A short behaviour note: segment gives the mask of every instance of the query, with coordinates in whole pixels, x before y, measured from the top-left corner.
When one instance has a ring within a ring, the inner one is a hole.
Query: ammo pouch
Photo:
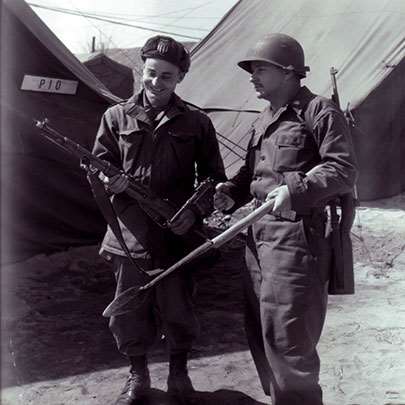
[[[328,203],[330,211],[330,218],[329,237],[331,244],[332,255],[328,293],[334,295],[354,294],[354,269],[352,244],[350,234],[352,225],[354,221],[355,215],[356,200],[351,192],[339,196]],[[337,209],[338,205],[340,208],[340,218]]]

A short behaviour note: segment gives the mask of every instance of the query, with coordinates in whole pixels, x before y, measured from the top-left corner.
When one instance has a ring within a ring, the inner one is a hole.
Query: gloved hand
[[[226,211],[230,209],[234,206],[235,202],[229,195],[230,191],[230,187],[228,184],[224,183],[218,183],[216,186],[216,192],[214,195],[214,206],[217,210],[222,211]]]
[[[107,191],[111,191],[112,193],[117,194],[121,193],[127,189],[129,182],[128,177],[125,173],[115,175],[111,177],[109,177],[105,176],[101,171],[99,177],[102,182],[103,182],[105,187]]]
[[[183,235],[189,231],[190,229],[194,224],[196,220],[196,216],[194,212],[190,209],[185,209],[174,221],[169,223],[169,227],[172,231],[174,233],[177,235]]]
[[[274,206],[272,211],[275,214],[283,212],[291,211],[292,207],[291,206],[291,199],[289,191],[287,185],[283,185],[278,187],[273,190],[267,195],[266,200],[267,201],[274,199]]]

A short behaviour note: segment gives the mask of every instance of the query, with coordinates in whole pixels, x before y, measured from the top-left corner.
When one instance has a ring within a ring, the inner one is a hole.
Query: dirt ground
[[[91,405],[113,404],[125,381],[128,369],[126,360],[117,353],[105,319],[100,314],[113,297],[114,283],[110,268],[98,257],[96,245],[72,249],[50,255],[38,255],[23,262],[2,266],[2,326],[1,347],[2,379],[1,404],[6,405],[68,405],[72,404]],[[352,236],[355,258],[356,294],[352,296],[330,296],[327,319],[319,347],[321,359],[321,384],[324,390],[325,405],[405,405],[405,254],[405,194],[393,198],[377,201],[358,208]],[[190,375],[197,390],[190,403],[202,405],[253,405],[270,404],[270,399],[263,394],[248,349],[243,328],[243,304],[240,274],[243,268],[243,235],[221,248],[221,257],[213,267],[195,270],[197,284],[196,304],[201,326],[201,335],[195,345],[190,362]],[[162,405],[174,402],[165,395],[167,371],[164,340],[157,343],[150,360],[153,390],[147,403]]]

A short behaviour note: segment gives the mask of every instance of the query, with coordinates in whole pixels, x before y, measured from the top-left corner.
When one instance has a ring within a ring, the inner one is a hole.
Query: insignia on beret
[[[170,41],[166,39],[162,39],[161,37],[157,46],[157,50],[160,54],[164,54],[168,52],[169,50],[170,45]]]

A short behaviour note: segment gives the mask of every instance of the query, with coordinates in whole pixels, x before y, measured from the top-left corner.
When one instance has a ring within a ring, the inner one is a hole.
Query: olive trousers
[[[147,353],[148,349],[164,334],[167,340],[170,354],[189,352],[192,347],[192,343],[199,332],[199,325],[193,309],[192,294],[193,286],[189,274],[180,270],[163,279],[154,287],[141,293],[139,297],[128,304],[134,308],[130,312],[110,318],[109,326],[120,352],[127,356],[139,356]],[[128,259],[115,256],[113,260],[113,266],[117,284],[116,289],[116,296],[130,287],[143,285],[150,281],[149,277],[139,271]],[[138,264],[145,270],[153,269],[151,260],[145,260],[137,259]]]
[[[326,213],[311,216],[303,217],[295,221],[283,220],[267,214],[249,229],[246,251],[246,260],[247,270],[244,275],[245,297],[245,327],[250,348],[265,394],[271,395],[272,405],[322,405],[322,392],[319,382],[320,362],[316,347],[321,335],[326,313],[328,274],[330,266],[331,255],[329,243],[325,235]]]

